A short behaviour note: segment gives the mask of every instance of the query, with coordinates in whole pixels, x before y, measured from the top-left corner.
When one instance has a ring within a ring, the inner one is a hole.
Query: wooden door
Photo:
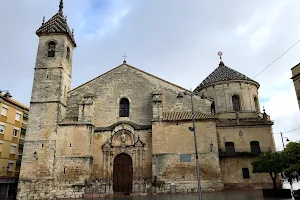
[[[115,159],[114,158],[113,175],[113,189],[115,193],[119,193],[128,194],[132,193],[133,172],[132,163],[132,158],[127,154],[124,153],[117,155]]]

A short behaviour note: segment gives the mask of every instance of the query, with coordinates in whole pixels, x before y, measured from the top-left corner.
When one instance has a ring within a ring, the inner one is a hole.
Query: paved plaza
[[[246,191],[230,191],[214,193],[204,193],[203,196],[203,200],[289,200],[287,199],[281,199],[275,198],[277,199],[269,198],[263,198],[262,194],[260,190],[248,190]],[[198,198],[197,194],[182,194],[178,195],[159,195],[149,196],[129,197],[124,197],[104,198],[100,198],[98,199],[109,200],[198,200]]]

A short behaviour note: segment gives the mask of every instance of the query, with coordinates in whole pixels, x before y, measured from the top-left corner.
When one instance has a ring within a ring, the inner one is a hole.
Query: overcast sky
[[[70,27],[75,29],[75,36],[78,46],[74,53],[73,62],[72,87],[73,88],[121,64],[124,51],[128,55],[127,63],[145,71],[186,88],[194,88],[219,65],[218,51],[222,51],[224,64],[238,71],[259,82],[261,86],[259,92],[260,103],[275,122],[273,129],[277,148],[281,150],[282,146],[279,131],[286,132],[300,126],[300,115],[292,80],[291,68],[300,62],[300,43],[274,64],[257,77],[256,75],[291,46],[300,39],[299,11],[300,5],[300,0],[213,0],[209,1],[191,0],[65,0],[64,7],[64,12],[68,17],[68,23]],[[2,0],[0,10],[0,39],[1,43],[0,54],[0,64],[1,70],[0,89],[9,89],[15,99],[29,106],[38,40],[35,32],[41,24],[44,14],[47,20],[58,11],[59,0]],[[291,140],[300,140],[300,129],[283,134]]]

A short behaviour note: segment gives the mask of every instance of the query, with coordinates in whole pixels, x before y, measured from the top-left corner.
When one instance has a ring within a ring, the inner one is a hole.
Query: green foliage
[[[284,154],[280,152],[266,152],[268,153],[261,154],[257,159],[252,162],[253,169],[253,173],[269,173],[271,172],[278,173],[282,172],[285,167],[286,167],[285,162],[286,159],[285,158]]]
[[[288,163],[291,164],[296,164],[300,162],[300,143],[293,142],[289,142],[291,143],[287,144],[285,150],[284,148],[284,153],[287,158]]]
[[[276,188],[276,177],[278,173],[284,172],[287,177],[295,178],[296,172],[300,175],[300,143],[294,142],[290,142],[282,152],[268,152],[259,156],[257,159],[252,162],[253,169],[253,173],[269,173],[272,179],[274,188]]]
[[[263,154],[262,154],[256,159],[252,162],[253,172],[254,173],[269,173],[272,179],[274,188],[277,188],[276,181],[277,174],[282,172],[287,166],[286,163],[286,159],[285,154],[284,154],[281,152],[268,152]]]
[[[300,169],[300,163],[295,163],[297,164],[292,164],[287,168],[283,170],[283,171],[285,175],[285,176],[293,178],[295,178],[295,173],[296,171],[299,175]]]
[[[292,142],[290,142],[290,143],[286,145],[286,147],[283,152],[285,154],[286,160],[286,165],[287,165],[284,170],[284,172],[286,176],[294,178],[295,174],[294,172],[298,172],[296,173],[300,174],[300,143]]]

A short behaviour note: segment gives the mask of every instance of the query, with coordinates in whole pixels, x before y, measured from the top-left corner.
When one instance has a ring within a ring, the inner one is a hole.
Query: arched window
[[[234,112],[235,111],[239,111],[240,109],[240,103],[239,96],[235,95],[232,96],[232,103]]]
[[[56,43],[53,41],[51,41],[48,46],[48,57],[55,57],[55,53]]]
[[[260,146],[258,141],[251,141],[250,143],[251,149],[251,153],[254,155],[259,155],[261,152]]]
[[[129,117],[129,100],[125,98],[122,98],[120,102],[120,117]]]
[[[69,59],[70,57],[70,49],[71,48],[67,47],[67,53],[66,58]]]
[[[257,97],[254,97],[254,102],[256,111],[259,112],[259,108],[258,101]]]
[[[216,112],[215,105],[214,101],[211,105],[211,113],[213,116]]]
[[[230,155],[228,156],[233,155],[235,154],[235,150],[234,143],[232,142],[225,142],[226,155]]]

